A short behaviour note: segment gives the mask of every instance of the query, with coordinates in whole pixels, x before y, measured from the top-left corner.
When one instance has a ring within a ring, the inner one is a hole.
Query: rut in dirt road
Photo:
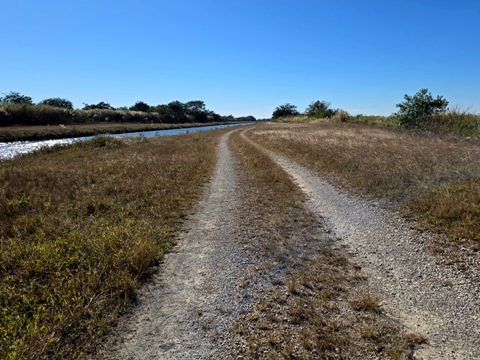
[[[233,158],[227,146],[228,133],[221,138],[218,150],[216,171],[196,212],[186,223],[186,229],[172,253],[166,255],[162,267],[161,273],[140,298],[140,304],[131,317],[127,319],[126,330],[120,332],[122,338],[116,341],[113,354],[110,349],[105,358],[132,359],[172,359],[217,358],[222,355],[215,352],[221,351],[224,334],[232,321],[239,313],[247,311],[249,298],[239,294],[237,283],[248,266],[249,256],[238,243],[234,213],[236,202],[235,190],[237,185],[237,176]]]
[[[421,238],[429,235],[412,230],[405,221],[388,211],[381,209],[371,202],[355,197],[340,193],[332,186],[305,168],[275,153],[268,152],[273,159],[287,171],[310,198],[307,204],[310,210],[324,217],[341,244],[346,244],[356,256],[356,262],[360,264],[369,277],[369,286],[383,297],[382,309],[390,315],[398,320],[410,330],[424,335],[429,342],[416,351],[415,357],[421,359],[480,359],[480,304],[478,283],[473,283],[461,273],[445,266],[437,265],[435,257],[424,248]]]

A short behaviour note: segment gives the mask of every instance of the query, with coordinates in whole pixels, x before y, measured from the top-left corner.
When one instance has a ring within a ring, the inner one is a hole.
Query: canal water
[[[0,143],[0,160],[11,159],[17,156],[35,151],[45,147],[51,147],[57,145],[68,145],[79,141],[83,141],[93,138],[91,137],[81,137],[77,138],[61,139],[39,141],[23,141],[7,143]],[[109,135],[116,137],[129,137],[142,136],[146,137],[163,136],[175,135],[194,132],[226,128],[236,126],[251,124],[252,123],[241,123],[239,124],[230,124],[188,128],[159,130],[141,132],[137,132],[117,134]]]

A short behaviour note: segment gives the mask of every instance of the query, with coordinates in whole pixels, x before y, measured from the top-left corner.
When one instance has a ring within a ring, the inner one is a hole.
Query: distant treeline
[[[276,107],[272,114],[272,119],[279,121],[301,121],[313,121],[317,119],[364,123],[390,127],[398,127],[416,130],[423,130],[441,133],[447,133],[470,137],[480,137],[480,115],[456,107],[452,109],[448,108],[449,102],[442,96],[433,97],[426,87],[412,96],[405,94],[403,102],[396,104],[398,111],[389,116],[370,116],[361,114],[353,116],[344,110],[330,108],[330,102],[317,100],[309,105],[303,114],[299,112],[296,105],[288,103]]]
[[[0,126],[21,125],[60,125],[85,124],[102,122],[123,123],[200,123],[236,121],[255,121],[254,116],[248,116],[236,118],[231,115],[223,116],[207,109],[204,102],[200,100],[196,100],[183,103],[179,101],[174,101],[167,104],[152,106],[140,101],[129,107],[114,108],[109,103],[103,102],[96,104],[84,104],[83,109],[74,109],[72,103],[68,100],[60,98],[54,98],[46,99],[36,104],[32,103],[32,98],[15,92],[0,98]]]

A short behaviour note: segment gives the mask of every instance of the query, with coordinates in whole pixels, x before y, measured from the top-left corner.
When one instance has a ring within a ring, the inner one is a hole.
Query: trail
[[[234,213],[236,202],[237,171],[227,143],[230,132],[221,138],[218,149],[216,170],[203,199],[200,203],[195,214],[186,223],[185,230],[173,252],[165,256],[160,274],[140,297],[139,305],[120,330],[120,337],[103,355],[108,359],[200,359],[219,358],[227,345],[225,336],[232,320],[249,309],[250,299],[237,285],[246,271],[251,260],[245,250],[239,245]]]
[[[340,244],[345,244],[356,256],[355,261],[360,264],[369,277],[369,286],[383,297],[382,308],[391,316],[397,319],[410,330],[423,334],[429,342],[416,351],[415,357],[419,359],[480,359],[480,291],[478,284],[471,281],[460,272],[436,263],[436,258],[423,247],[422,243],[428,235],[411,229],[405,221],[388,211],[381,209],[371,202],[342,193],[307,169],[277,154],[269,152],[270,156],[290,174],[301,188],[309,197],[307,205],[310,210],[324,217]]]

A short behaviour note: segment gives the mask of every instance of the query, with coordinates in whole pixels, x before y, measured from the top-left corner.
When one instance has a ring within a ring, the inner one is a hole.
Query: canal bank
[[[11,159],[18,156],[39,150],[46,147],[51,147],[61,145],[68,145],[80,141],[84,141],[92,138],[95,136],[86,136],[83,137],[56,139],[37,141],[20,141],[5,143],[0,143],[0,160],[4,160]],[[235,124],[227,124],[204,126],[199,126],[183,128],[170,129],[146,131],[132,132],[128,132],[116,134],[108,134],[106,135],[117,137],[132,137],[141,136],[145,137],[164,136],[168,136],[194,132],[227,128],[237,126],[246,125],[252,123],[237,123]]]

